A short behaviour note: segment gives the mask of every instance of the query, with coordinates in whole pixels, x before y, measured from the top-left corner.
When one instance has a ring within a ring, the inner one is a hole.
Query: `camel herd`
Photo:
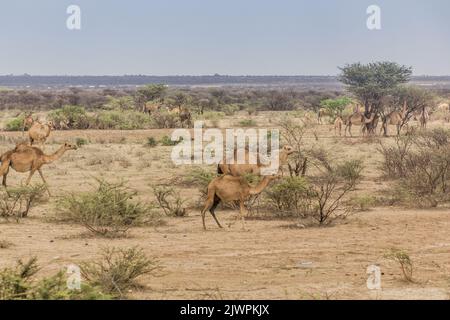
[[[278,152],[279,164],[278,170],[271,175],[265,175],[256,186],[250,186],[244,175],[251,174],[262,176],[263,169],[268,167],[260,161],[259,156],[256,164],[249,164],[249,149],[245,153],[245,164],[235,164],[237,156],[235,149],[234,162],[223,159],[217,168],[218,176],[209,183],[204,207],[201,212],[203,227],[206,231],[205,216],[206,212],[209,211],[219,227],[222,228],[215,214],[216,209],[220,202],[239,201],[239,213],[244,229],[246,212],[244,203],[250,196],[259,194],[274,180],[283,174],[283,166],[287,164],[288,158],[295,150],[290,146],[286,146],[272,152]],[[30,114],[24,119],[22,135],[28,129],[29,144],[24,142],[17,144],[15,148],[1,155],[0,175],[4,177],[2,183],[5,188],[7,177],[10,168],[21,173],[30,172],[25,184],[28,185],[37,170],[49,194],[49,188],[42,172],[43,165],[49,164],[61,158],[67,150],[76,150],[77,146],[65,142],[55,153],[47,155],[43,152],[44,144],[55,128],[52,122],[45,123],[33,119]],[[380,119],[377,114],[373,113],[368,117],[356,107],[352,115],[345,117],[339,116],[334,120],[335,134],[342,135],[342,127],[345,127],[345,136],[348,132],[352,136],[352,126],[359,126],[364,134],[374,134]],[[398,135],[402,127],[407,125],[408,116],[406,103],[402,110],[392,112],[383,118],[381,129],[387,135],[387,125],[396,125]],[[180,107],[169,110],[170,113],[178,115],[182,119],[190,121],[190,113],[187,109]],[[413,115],[425,129],[429,116],[425,108],[419,114]],[[148,104],[144,107],[149,114],[159,110],[160,106]],[[324,114],[320,112],[319,121],[323,118]],[[40,143],[41,149],[35,145]]]
[[[401,111],[393,111],[386,115],[383,119],[380,119],[380,115],[374,112],[370,112],[370,116],[368,116],[363,112],[359,111],[361,107],[357,106],[352,114],[345,117],[340,115],[335,118],[334,125],[335,135],[342,136],[342,129],[345,125],[344,134],[346,137],[348,132],[349,136],[353,136],[351,129],[354,125],[358,127],[363,135],[370,134],[376,134],[376,130],[381,120],[380,134],[388,135],[388,126],[392,125],[396,127],[396,134],[400,136],[401,129],[405,126],[408,130],[408,123],[411,118],[419,122],[421,128],[425,130],[430,117],[426,108],[423,108],[418,112],[412,114],[408,112],[406,102]],[[321,125],[325,110],[320,109],[318,115],[318,123]]]

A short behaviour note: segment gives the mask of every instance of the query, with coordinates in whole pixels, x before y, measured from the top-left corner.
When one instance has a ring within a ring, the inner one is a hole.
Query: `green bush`
[[[131,201],[136,196],[136,192],[130,190],[125,186],[123,182],[117,183],[110,183],[104,180],[98,179],[98,188],[93,192],[87,192],[79,194],[71,194],[60,199],[58,203],[58,208],[61,218],[81,224],[94,234],[106,237],[117,237],[125,235],[129,228],[144,223],[156,223],[157,217],[151,214],[151,208],[138,201]]]
[[[83,146],[88,144],[90,142],[87,139],[83,138],[76,138],[76,145],[79,147]]]
[[[23,129],[23,124],[24,118],[22,117],[17,117],[19,118],[15,118],[8,122],[5,127],[5,131],[22,131]]]
[[[182,138],[179,139],[181,140],[176,141],[172,141],[170,137],[168,136],[163,136],[160,142],[162,146],[174,146],[182,142]]]
[[[129,249],[104,248],[102,254],[102,260],[98,262],[88,262],[84,263],[80,266],[83,277],[91,284],[102,289],[105,292],[112,295],[121,297],[125,295],[129,289],[137,286],[136,279],[143,275],[154,275],[161,268],[159,263],[156,259],[147,257],[141,248],[136,247]]]
[[[305,217],[311,210],[311,200],[308,193],[309,191],[309,186],[307,180],[302,177],[289,177],[275,184],[264,192],[267,198],[270,206],[276,209],[276,215],[285,216],[296,216]]]
[[[89,116],[86,112],[85,108],[78,106],[65,106],[60,109],[55,110],[49,113],[48,118],[55,123],[66,123],[69,129],[88,129],[93,120],[93,118]]]
[[[0,271],[0,300],[91,300],[99,300],[110,299],[111,295],[106,295],[100,292],[97,288],[87,284],[81,284],[81,290],[69,290],[67,287],[67,281],[64,271],[60,271],[55,275],[39,280],[34,279],[40,268],[37,263],[37,259],[34,257],[25,262],[18,261],[16,266],[12,268],[5,268]]]
[[[157,146],[158,143],[154,137],[148,137],[145,146],[152,148]]]

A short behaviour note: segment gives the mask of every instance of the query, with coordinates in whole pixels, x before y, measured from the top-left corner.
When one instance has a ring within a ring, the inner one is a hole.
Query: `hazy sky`
[[[38,0],[0,0],[0,74],[93,75],[140,74],[155,75],[198,75],[202,74],[259,75],[333,75],[338,72],[337,66],[358,61],[391,60],[414,67],[415,74],[450,75],[450,0],[270,0]],[[366,8],[374,3],[381,7],[382,31],[369,31],[366,26]],[[66,28],[67,8],[71,3],[81,7],[81,31],[71,31]]]

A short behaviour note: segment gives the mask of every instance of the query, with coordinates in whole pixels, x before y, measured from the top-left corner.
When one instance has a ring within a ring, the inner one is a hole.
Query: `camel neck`
[[[44,155],[44,162],[48,164],[49,163],[53,162],[59,159],[65,152],[66,151],[63,146],[59,148],[54,154],[50,155]]]
[[[268,185],[271,180],[270,177],[266,176],[267,177],[264,177],[262,181],[255,187],[250,189],[250,194],[255,195],[261,193]]]

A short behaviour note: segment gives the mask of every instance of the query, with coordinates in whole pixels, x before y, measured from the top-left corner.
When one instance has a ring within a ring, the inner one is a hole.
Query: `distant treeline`
[[[328,76],[236,76],[216,75],[194,76],[157,76],[135,75],[113,76],[42,76],[20,75],[4,75],[0,77],[0,86],[30,86],[37,87],[50,86],[54,87],[81,86],[134,86],[150,84],[185,85],[230,85],[234,84],[239,85],[285,85],[330,86],[339,87],[341,86],[336,77]]]

